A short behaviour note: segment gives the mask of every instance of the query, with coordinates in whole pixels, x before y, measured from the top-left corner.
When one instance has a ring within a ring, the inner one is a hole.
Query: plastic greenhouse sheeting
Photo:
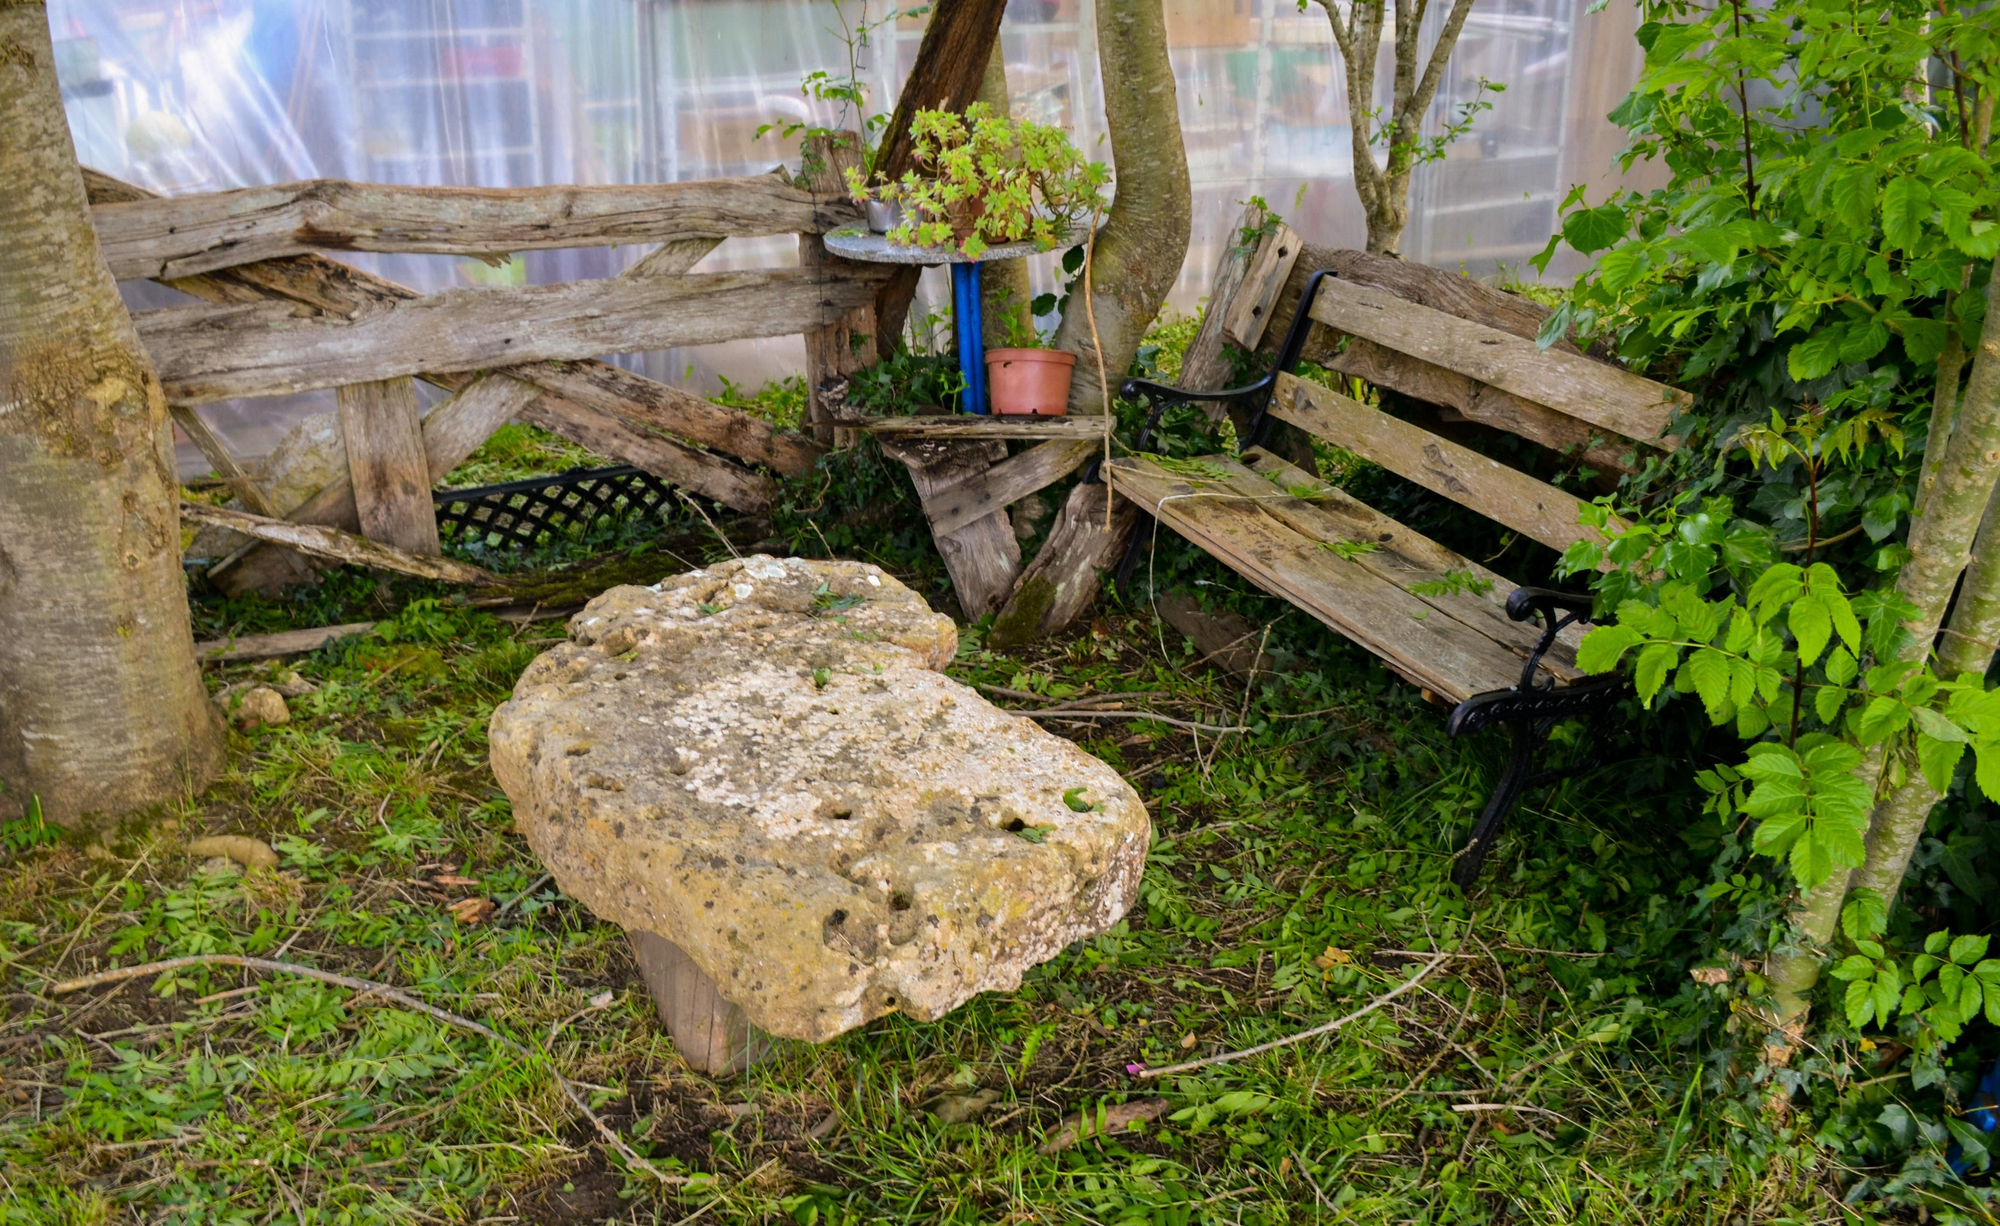
[[[81,161],[157,192],[179,194],[316,177],[418,184],[505,186],[668,181],[757,173],[798,160],[797,142],[765,126],[842,118],[801,94],[800,79],[816,69],[845,73],[848,49],[835,31],[865,14],[861,0],[690,0],[50,0],[49,11],[66,108]],[[1428,132],[1477,95],[1481,78],[1507,86],[1465,138],[1416,174],[1404,256],[1477,274],[1522,273],[1551,231],[1561,197],[1579,181],[1606,192],[1622,135],[1603,118],[1627,91],[1640,65],[1631,0],[1589,13],[1590,0],[1477,0],[1426,128]],[[1166,0],[1166,16],[1195,201],[1193,245],[1169,305],[1194,310],[1242,206],[1254,194],[1266,199],[1311,241],[1359,246],[1365,232],[1351,182],[1350,120],[1326,12],[1300,0]],[[1096,73],[1094,0],[1010,0],[1002,44],[1015,113],[1069,128],[1085,151],[1111,161]],[[418,289],[608,277],[644,253],[632,247],[523,253],[496,265],[451,256],[341,256]],[[712,391],[723,378],[752,384],[802,368],[802,344],[789,338],[617,357],[653,377]],[[868,20],[886,19],[858,50],[871,111],[888,111],[916,53],[924,18],[867,0]],[[301,413],[331,407],[330,393],[203,408],[235,450],[257,456]],[[731,239],[701,264],[706,270],[795,263],[793,238]],[[143,283],[125,287],[135,308],[182,301],[173,291]],[[1037,290],[1051,287],[1053,256],[1036,267]],[[1380,84],[1387,102],[1387,42]]]

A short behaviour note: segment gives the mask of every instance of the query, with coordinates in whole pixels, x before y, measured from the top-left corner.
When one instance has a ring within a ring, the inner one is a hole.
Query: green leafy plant
[[[1464,570],[1451,570],[1445,572],[1435,579],[1416,582],[1409,585],[1409,591],[1420,596],[1442,597],[1463,593],[1483,596],[1493,589],[1493,581]]]
[[[918,110],[911,127],[915,168],[895,183],[871,185],[868,171],[851,168],[846,178],[854,199],[899,200],[905,207],[905,221],[888,234],[892,242],[932,247],[954,246],[975,259],[992,245],[1031,240],[1046,251],[1101,209],[1110,174],[1102,163],[1086,161],[1063,130],[1027,120],[1001,116],[985,103],[972,103],[962,115],[944,110]]]
[[[906,8],[891,7],[883,16],[870,18],[867,0],[860,0],[858,15],[850,14],[845,0],[829,0],[836,26],[829,31],[843,46],[846,62],[843,76],[822,69],[808,73],[800,82],[800,92],[807,98],[834,108],[834,125],[825,127],[802,121],[759,126],[752,139],[759,139],[776,130],[786,140],[802,134],[808,139],[808,162],[815,156],[810,150],[815,138],[837,143],[846,139],[851,121],[861,137],[861,158],[864,169],[871,171],[877,150],[876,133],[888,122],[888,116],[868,111],[869,92],[859,73],[862,56],[874,46],[877,32],[901,19],[919,17],[929,12],[929,5]]]

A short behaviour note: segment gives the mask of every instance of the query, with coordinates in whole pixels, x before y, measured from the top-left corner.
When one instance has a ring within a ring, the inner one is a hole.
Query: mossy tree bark
[[[1162,0],[1100,0],[1096,6],[1100,64],[1108,128],[1116,165],[1115,200],[1095,242],[1088,310],[1082,284],[1076,286],[1055,337],[1054,348],[1079,354],[1069,402],[1072,413],[1103,413],[1107,399],[1099,374],[1098,350],[1092,335],[1092,310],[1105,379],[1114,389],[1125,375],[1143,337],[1179,273],[1189,245],[1192,211],[1190,182],[1178,112],[1177,91],[1167,48]]]
[[[1454,0],[1428,58],[1421,54],[1420,33],[1429,0],[1394,0],[1393,75],[1390,106],[1381,127],[1374,124],[1377,59],[1385,22],[1390,19],[1389,0],[1350,0],[1345,20],[1334,0],[1315,0],[1326,12],[1342,61],[1349,106],[1354,183],[1367,220],[1366,250],[1372,254],[1397,254],[1408,220],[1410,179],[1419,161],[1421,124],[1434,99],[1451,54],[1474,0]],[[1377,164],[1373,143],[1378,135],[1386,135],[1389,147],[1384,164]]]
[[[34,795],[48,818],[69,825],[118,816],[181,794],[212,777],[223,759],[222,732],[195,663],[181,567],[177,487],[166,402],[97,243],[59,92],[45,6],[38,0],[0,0],[0,269],[0,492],[0,806],[19,812]]]
[[[1898,574],[1897,591],[1918,610],[1903,626],[1909,634],[1897,656],[1904,660],[1925,660],[1936,647],[1939,673],[1984,672],[1992,657],[1993,622],[2000,621],[2000,561],[1991,541],[1983,553],[1973,547],[1993,533],[1991,508],[2000,474],[2000,278],[1989,286],[1987,315],[1949,436],[1930,441],[1939,454],[1925,465],[1926,494],[1909,532],[1910,557]],[[1791,914],[1796,940],[1770,954],[1765,965],[1778,1008],[1773,1045],[1786,1049],[1798,1038],[1845,898],[1852,889],[1870,889],[1891,906],[1938,795],[1914,763],[1876,749],[1860,768],[1877,797],[1866,844],[1866,860],[1850,875],[1838,875],[1800,903]],[[1952,616],[1941,644],[1937,640],[1949,608]],[[1962,574],[1966,583],[1955,607],[1952,600]]]

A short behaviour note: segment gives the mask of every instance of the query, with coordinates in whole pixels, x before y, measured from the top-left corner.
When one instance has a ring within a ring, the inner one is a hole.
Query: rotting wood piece
[[[768,476],[738,466],[720,455],[688,447],[672,439],[632,426],[612,415],[596,412],[560,398],[543,396],[518,412],[516,419],[553,432],[596,453],[631,463],[662,479],[749,515],[769,511],[777,489]]]
[[[1288,374],[1280,374],[1269,410],[1270,414],[1348,449],[1448,499],[1560,551],[1579,540],[1603,541],[1598,531],[1581,523],[1581,503],[1573,496],[1506,465],[1345,396]]]
[[[1257,233],[1266,224],[1266,213],[1260,203],[1247,204],[1212,276],[1210,296],[1197,332],[1184,353],[1178,385],[1194,391],[1222,390],[1232,370],[1224,348],[1224,321],[1248,270],[1256,248],[1242,244],[1243,235]],[[1219,402],[1202,402],[1202,408],[1212,421],[1220,421],[1226,408]],[[1291,300],[1295,303],[1299,293],[1294,289]]]
[[[1517,584],[1480,563],[1464,557],[1262,449],[1254,449],[1240,458],[1206,457],[1204,462],[1227,473],[1218,484],[1258,499],[1259,509],[1302,535],[1345,553],[1358,565],[1509,648],[1523,660],[1534,650],[1542,633],[1535,625],[1513,621],[1506,613],[1506,598]],[[1580,677],[1572,662],[1583,631],[1573,626],[1561,634],[1544,661],[1546,671],[1566,683]]]
[[[955,484],[942,488],[923,500],[924,509],[935,536],[948,535],[984,517],[993,514],[1067,476],[1097,452],[1099,442],[1091,439],[1046,441]]]
[[[532,374],[551,392],[712,447],[794,476],[810,470],[821,451],[810,440],[734,409],[709,402],[594,359],[536,367]],[[417,291],[317,255],[301,255],[242,266],[200,276],[164,281],[171,287],[213,304],[288,302],[295,310],[353,320],[421,298]],[[626,271],[631,277],[684,273],[716,244],[711,240],[691,240],[652,252]],[[92,203],[155,198],[148,192],[85,167],[83,173]],[[470,374],[429,372],[418,377],[454,392],[470,381]],[[352,526],[352,514],[335,526]],[[526,373],[516,367],[509,376]]]
[[[1073,486],[1041,550],[1017,580],[1005,604],[995,618],[988,642],[1004,650],[1021,646],[1067,626],[1087,610],[1100,592],[1104,572],[1112,568],[1132,535],[1139,513],[1132,501],[1116,495],[1108,484],[1098,482]]]
[[[1326,356],[1321,365],[1425,402],[1453,409],[1466,419],[1531,440],[1600,471],[1623,474],[1634,470],[1640,460],[1654,449],[1522,397],[1360,337],[1351,337],[1343,351]]]
[[[887,418],[844,418],[837,423],[880,437],[934,439],[1101,439],[1105,432],[1104,417],[1046,418],[952,414],[944,416],[922,416]]]
[[[1276,660],[1261,648],[1270,626],[1260,627],[1239,613],[1206,610],[1191,596],[1176,591],[1157,596],[1153,606],[1161,620],[1188,639],[1199,654],[1193,662],[1195,666],[1210,665],[1220,671],[1240,677],[1269,676],[1276,668]]]
[[[203,419],[190,407],[182,405],[169,405],[170,415],[211,465],[217,477],[227,482],[234,493],[252,513],[275,516],[279,513],[271,505],[259,481],[243,467],[223,441]]]
[[[948,534],[934,535],[934,542],[951,578],[965,619],[975,621],[996,607],[1009,592],[1021,568],[1020,546],[1004,510],[994,511]],[[990,469],[994,461],[1005,456],[1004,442],[934,442],[884,439],[881,448],[907,466],[920,501],[926,503],[942,491]]]
[[[197,658],[204,662],[224,663],[277,658],[311,652],[336,639],[369,633],[376,625],[375,621],[346,624],[198,642],[195,646]]]
[[[1669,421],[1691,403],[1690,395],[1613,366],[1552,349],[1544,351],[1531,342],[1494,328],[1404,300],[1393,294],[1332,276],[1323,282],[1310,310],[1314,320],[1533,401],[1618,434],[1670,450],[1679,445],[1679,439],[1663,435]]]
[[[500,578],[480,568],[440,557],[424,557],[350,533],[319,525],[303,524],[182,500],[179,509],[184,520],[221,527],[329,561],[403,573],[453,583],[477,586],[499,585]]]
[[[435,556],[442,553],[431,494],[431,467],[425,453],[420,411],[411,379],[405,378],[343,386],[335,391],[360,533],[369,539],[417,554]]]
[[[837,430],[833,420],[839,406],[829,402],[828,390],[862,367],[874,364],[879,355],[873,302],[850,311],[840,321],[804,330],[805,378],[808,398],[807,417],[815,441],[823,446],[852,445],[853,434]],[[862,136],[850,131],[810,137],[805,145],[805,172],[801,181],[815,198],[847,197],[845,171],[862,167]],[[820,233],[801,233],[798,240],[799,267],[827,279],[869,274],[868,266],[830,254]]]
[[[361,319],[301,318],[279,305],[186,306],[139,312],[133,316],[170,400],[191,404],[236,397],[270,395],[429,372],[474,370],[787,334],[838,320],[872,299],[874,282],[857,276],[824,282],[809,271],[791,269],[601,280],[544,285],[453,289],[365,314]]]
[[[1223,322],[1223,337],[1242,348],[1254,350],[1266,333],[1279,297],[1293,268],[1299,260],[1303,247],[1301,238],[1282,222],[1276,222],[1273,231],[1263,237],[1240,283],[1231,295]]]
[[[1471,627],[1263,512],[1255,499],[1218,485],[1181,478],[1137,457],[1126,457],[1105,466],[1114,488],[1153,513],[1159,524],[1180,534],[1273,594],[1299,607],[1388,662],[1398,673],[1455,702],[1480,692],[1505,688],[1519,681],[1521,661],[1512,651]]]
[[[547,186],[516,188],[408,186],[325,179],[96,205],[91,218],[115,277],[170,279],[322,250],[485,255],[531,250],[824,231],[860,220],[860,210],[844,197],[818,196],[795,187],[778,174],[751,177],[635,185]]]

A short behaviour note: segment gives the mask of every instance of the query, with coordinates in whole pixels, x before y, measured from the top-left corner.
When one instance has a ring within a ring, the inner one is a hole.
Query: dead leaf
[[[1192,1049],[1197,1044],[1197,1036],[1191,1032],[1183,1036],[1178,1045],[1184,1050]]]
[[[441,873],[432,879],[432,884],[450,887],[478,886],[480,880],[450,873]]]
[[[1691,978],[1698,984],[1705,986],[1717,986],[1728,982],[1730,978],[1730,973],[1727,967],[1698,967],[1690,971]]]
[[[1337,947],[1329,946],[1322,954],[1313,959],[1313,965],[1325,970],[1330,970],[1336,967],[1351,964],[1353,960],[1351,952]]]
[[[476,924],[490,920],[497,910],[497,905],[492,899],[483,897],[463,898],[446,908],[460,923]]]
[[[1155,1120],[1165,1113],[1169,1105],[1166,1099],[1152,1098],[1122,1103],[1092,1111],[1075,1113],[1065,1119],[1048,1137],[1038,1151],[1045,1156],[1061,1152],[1090,1137],[1111,1135],[1130,1130],[1134,1124]]]
[[[985,1089],[972,1094],[943,1094],[927,1101],[922,1107],[942,1123],[949,1124],[966,1123],[976,1118],[1001,1097],[999,1090]]]

